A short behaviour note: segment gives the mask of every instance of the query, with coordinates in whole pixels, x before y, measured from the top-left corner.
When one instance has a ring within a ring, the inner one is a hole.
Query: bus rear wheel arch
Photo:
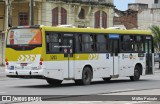
[[[134,69],[134,75],[132,76],[130,76],[130,80],[133,81],[138,81],[140,79],[140,75],[142,75],[142,65],[140,64],[136,64],[135,68]]]
[[[75,80],[75,83],[79,85],[90,85],[91,83],[92,77],[93,79],[93,74],[92,67],[90,66],[85,66],[82,72],[82,79]]]

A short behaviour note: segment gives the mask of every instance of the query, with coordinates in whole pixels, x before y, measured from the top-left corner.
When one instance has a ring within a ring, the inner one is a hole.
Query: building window
[[[99,28],[100,26],[100,11],[96,11],[98,12],[95,12],[95,28]]]
[[[154,0],[154,3],[157,4],[158,4],[158,0]]]
[[[102,15],[102,26],[103,28],[107,28],[107,15],[103,10]]]
[[[67,11],[63,8],[61,8],[61,24],[67,24]]]
[[[53,9],[52,12],[52,26],[57,26],[58,24],[58,7],[57,7]]]
[[[28,13],[19,13],[19,26],[28,25]]]
[[[85,11],[82,7],[81,10],[78,16],[80,20],[81,19],[85,19]]]

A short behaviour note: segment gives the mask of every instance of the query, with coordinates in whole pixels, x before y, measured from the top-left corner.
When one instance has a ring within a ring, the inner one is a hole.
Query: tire
[[[138,81],[140,78],[140,72],[141,68],[137,65],[136,64],[134,71],[134,76],[130,76],[130,80],[133,81]]]
[[[56,86],[61,84],[62,82],[62,80],[49,79],[46,79],[47,83],[52,86]]]
[[[108,82],[112,79],[110,77],[108,78],[103,78],[104,81]]]
[[[80,80],[75,80],[75,83],[78,85],[90,85],[91,84],[92,76],[93,75],[91,69],[89,67],[85,67],[82,73],[82,79]]]

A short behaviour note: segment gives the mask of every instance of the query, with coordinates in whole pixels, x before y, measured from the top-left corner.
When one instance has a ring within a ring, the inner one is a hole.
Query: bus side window
[[[108,50],[107,39],[106,40],[105,35],[97,35],[97,43],[96,44],[98,53],[99,52],[106,52]]]
[[[80,35],[76,35],[76,49],[78,52],[82,52],[82,34],[78,34]]]
[[[56,52],[56,53],[61,51],[61,47],[59,47],[61,44],[61,34],[53,33],[54,32],[50,32],[46,33],[46,44],[47,48],[46,46],[47,50],[46,48],[47,52],[52,53]]]
[[[143,36],[135,36],[135,51],[144,51],[144,43]]]
[[[133,36],[127,35],[122,35],[121,38],[121,51],[134,51],[134,40]]]
[[[82,39],[82,48],[83,52],[89,52],[91,50],[90,47],[91,49],[90,44],[90,35],[88,34],[83,34],[82,37],[83,41]]]

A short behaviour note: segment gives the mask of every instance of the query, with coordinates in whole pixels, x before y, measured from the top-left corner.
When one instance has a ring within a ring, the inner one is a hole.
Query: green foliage
[[[154,38],[153,41],[154,39],[154,44],[155,48],[157,48],[160,52],[160,26],[156,26],[152,25],[154,26],[150,27],[151,30]]]

